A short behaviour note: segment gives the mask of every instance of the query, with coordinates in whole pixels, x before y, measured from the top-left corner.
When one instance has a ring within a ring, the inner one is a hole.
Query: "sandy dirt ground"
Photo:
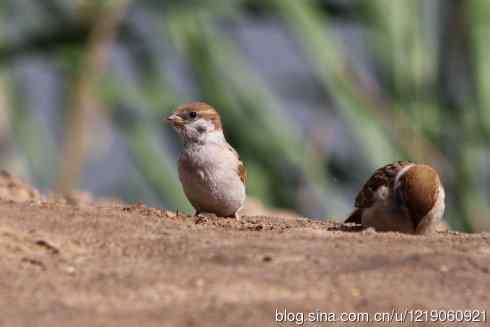
[[[241,221],[214,217],[202,218],[179,215],[165,210],[98,200],[85,193],[76,193],[63,197],[55,195],[46,196],[4,172],[0,172],[0,326],[279,326],[294,318],[288,325],[349,326],[357,323],[332,323],[333,319],[372,319],[362,325],[369,326],[382,312],[395,318],[424,317],[427,310],[487,310],[490,303],[490,234],[471,235],[445,232],[430,237],[363,231],[329,221],[299,218],[286,211],[272,211],[251,200],[246,204],[245,213],[266,212],[267,216],[244,216]],[[483,320],[483,315],[469,312],[468,318]],[[416,326],[433,326],[433,322],[418,322]],[[477,326],[485,323],[473,322],[459,325]],[[379,325],[390,326],[398,324],[386,322]],[[404,310],[415,310],[410,317]],[[309,323],[312,318],[323,322]]]
[[[372,314],[407,309],[473,309],[484,310],[490,308],[490,234],[476,234],[442,233],[432,237],[353,231],[332,222],[299,218],[243,217],[242,221],[214,218],[194,218],[140,205],[129,206],[107,203],[100,205],[73,205],[56,200],[21,203],[0,200],[0,326],[274,326],[287,325],[275,322],[276,312],[304,312],[304,321],[308,312],[364,312]],[[348,326],[357,324],[305,323],[310,326]],[[433,326],[427,322],[415,326]],[[458,324],[476,326],[484,323]]]

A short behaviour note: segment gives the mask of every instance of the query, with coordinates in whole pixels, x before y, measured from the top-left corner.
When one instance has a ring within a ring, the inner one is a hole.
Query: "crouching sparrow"
[[[438,174],[433,168],[427,165],[413,163],[406,161],[399,161],[387,165],[376,170],[363,187],[357,196],[355,202],[355,209],[347,219],[346,222],[361,224],[365,227],[372,227],[378,231],[397,231],[406,233],[425,234],[435,232],[440,224],[445,208],[445,193]]]
[[[174,113],[167,118],[169,122],[183,139],[184,147],[178,162],[179,177],[187,198],[196,210],[196,215],[203,213],[212,213],[222,217],[234,217],[239,219],[238,211],[242,208],[246,195],[245,191],[246,171],[244,166],[234,148],[226,141],[223,131],[220,117],[217,111],[208,104],[200,102],[191,102],[179,106]]]

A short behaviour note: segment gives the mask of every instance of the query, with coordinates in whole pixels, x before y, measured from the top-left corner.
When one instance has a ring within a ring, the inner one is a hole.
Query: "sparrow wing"
[[[242,182],[245,184],[247,179],[247,174],[246,169],[242,161],[239,161],[238,172],[238,174]]]
[[[247,174],[246,169],[243,163],[239,158],[239,154],[238,153],[232,146],[228,144],[228,149],[235,155],[238,160],[238,168],[237,173],[243,183],[245,184],[247,179]]]
[[[365,208],[370,208],[376,201],[378,196],[377,193],[380,187],[386,186],[389,190],[392,188],[396,177],[399,171],[404,167],[413,163],[406,161],[398,161],[384,166],[376,170],[373,175],[369,178],[360,191],[357,196],[355,200],[355,207],[360,209]]]
[[[415,228],[417,227],[422,220],[430,211],[436,203],[439,195],[439,190],[440,180],[437,172],[432,167],[425,165],[419,165],[410,170],[401,177],[401,185],[399,192],[400,197],[406,205]]]

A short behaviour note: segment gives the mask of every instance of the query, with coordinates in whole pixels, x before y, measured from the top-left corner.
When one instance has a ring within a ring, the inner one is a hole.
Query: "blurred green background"
[[[407,159],[431,164],[439,169],[448,192],[446,218],[453,229],[471,231],[490,230],[490,40],[490,0],[200,0],[111,0],[1,0],[0,5],[0,166],[45,190],[68,191],[74,189],[135,202],[192,212],[178,183],[176,160],[180,147],[176,134],[161,120],[179,104],[191,100],[206,101],[220,110],[228,140],[239,152],[249,172],[248,193],[270,207],[289,208],[307,216],[342,219],[349,214],[357,191],[375,168],[395,160]]]

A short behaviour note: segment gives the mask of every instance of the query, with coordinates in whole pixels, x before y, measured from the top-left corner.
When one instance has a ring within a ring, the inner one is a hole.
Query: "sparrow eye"
[[[189,113],[189,117],[193,119],[197,117],[197,112],[193,111]]]

